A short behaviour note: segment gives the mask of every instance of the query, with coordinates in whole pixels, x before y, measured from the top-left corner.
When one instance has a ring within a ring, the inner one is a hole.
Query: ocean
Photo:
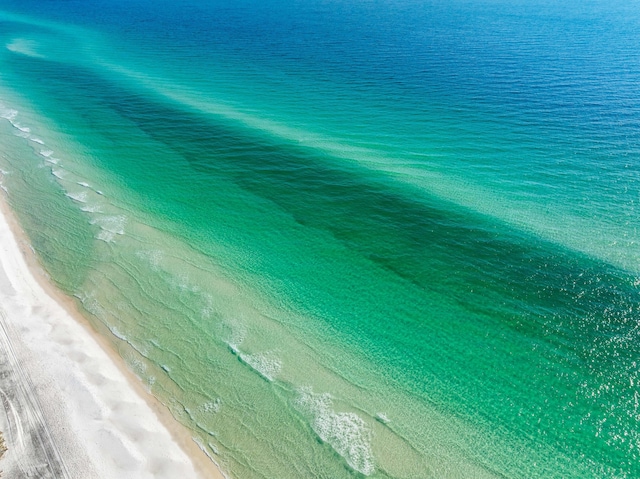
[[[71,298],[156,398],[188,429],[203,451],[233,479],[349,478],[640,478],[640,5],[635,1],[379,0],[234,1],[210,0],[0,0],[0,184],[50,279]]]

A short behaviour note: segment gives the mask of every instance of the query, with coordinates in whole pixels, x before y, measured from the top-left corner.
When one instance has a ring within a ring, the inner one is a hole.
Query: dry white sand
[[[3,406],[0,410],[0,430],[4,435],[8,450],[0,462],[3,478],[36,477],[40,478],[123,479],[165,478],[178,479],[223,477],[191,440],[185,429],[168,416],[168,412],[128,377],[126,372],[86,326],[81,324],[60,302],[53,299],[51,291],[45,291],[30,269],[22,250],[28,247],[17,233],[15,237],[10,226],[11,217],[4,204],[0,216],[0,399]]]

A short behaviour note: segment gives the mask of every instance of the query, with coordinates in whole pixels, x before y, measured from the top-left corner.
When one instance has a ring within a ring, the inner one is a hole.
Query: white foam
[[[222,404],[222,402],[220,398],[216,398],[215,400],[208,402],[204,403],[201,408],[206,413],[212,413],[214,414],[219,412]]]
[[[59,163],[59,159],[51,157],[48,157],[44,160],[47,162],[55,165]]]
[[[20,131],[15,133],[15,136],[22,138],[29,138],[30,134],[29,132],[24,132]]]
[[[2,169],[0,169],[0,188],[6,192],[7,194],[8,192],[8,190],[4,184],[4,176],[8,175],[9,173],[9,172]]]
[[[89,213],[98,213],[102,210],[101,209],[100,205],[94,204],[96,205],[90,205],[86,204],[80,207],[81,211]]]
[[[56,169],[52,168],[51,173],[52,171],[52,175],[60,179],[63,179],[66,173],[62,170],[60,169]]]
[[[230,477],[223,473],[219,463],[211,454],[207,448],[199,438],[192,436],[192,440],[196,443],[201,450],[220,470],[220,474],[226,479]],[[212,452],[217,455],[219,454],[218,449],[212,444],[209,441],[207,444]]]
[[[147,369],[147,365],[141,360],[135,357],[130,356],[130,357],[124,359],[129,365],[131,369],[140,379],[145,380]]]
[[[16,110],[8,108],[1,106],[0,113],[0,117],[4,118],[13,123],[19,112]]]
[[[386,424],[390,422],[390,420],[386,414],[384,413],[378,413],[375,418],[380,422],[384,424]]]
[[[113,234],[122,235],[124,234],[124,226],[126,222],[126,216],[122,215],[116,215],[112,216],[101,216],[94,219],[89,223],[99,226],[102,230],[113,233]]]
[[[42,156],[46,158],[50,157],[54,152],[51,150],[42,150],[38,153]]]
[[[237,344],[230,342],[228,342],[226,343],[234,354],[239,354],[239,349]]]
[[[38,138],[34,137],[29,137],[30,141],[37,143],[41,145],[43,145],[45,144],[44,141]]]
[[[247,364],[259,374],[269,381],[273,381],[275,377],[279,374],[282,368],[282,362],[272,353],[266,353],[250,354],[238,353],[241,360]]]
[[[195,442],[205,455],[207,455],[211,461],[214,461],[214,459],[207,450],[206,446],[203,443],[200,439],[194,436],[192,439]]]
[[[106,318],[106,311],[99,301],[95,298],[95,292],[91,291],[92,292],[85,293],[81,292],[73,295],[81,301],[84,308],[90,313],[95,316],[99,319],[104,322]]]
[[[87,193],[83,191],[81,192],[74,193],[70,192],[66,193],[66,196],[77,202],[84,203],[86,203],[87,199]]]
[[[30,136],[31,130],[29,127],[24,126],[16,121],[16,119],[19,113],[16,109],[7,108],[0,104],[0,117],[5,119],[9,121],[12,126],[20,132],[15,135],[23,138],[27,138]]]
[[[77,184],[84,187],[88,188],[91,186],[87,183],[82,181],[78,182],[77,183]]]
[[[128,341],[127,337],[123,334],[114,326],[109,328],[113,335],[120,339],[124,341]]]
[[[115,241],[115,234],[112,233],[107,231],[101,230],[95,238],[99,240],[103,241],[107,243],[111,243]]]
[[[329,444],[339,454],[343,457],[351,468],[365,475],[372,475],[375,471],[374,459],[371,446],[371,432],[364,421],[357,414],[349,412],[336,413],[332,408],[332,400],[330,394],[314,394],[310,388],[301,388],[295,401],[294,406],[310,420],[311,427],[321,440]]]
[[[123,215],[117,215],[113,216],[101,216],[90,221],[91,224],[99,226],[101,230],[96,237],[96,239],[109,243],[114,243],[116,235],[124,235],[124,226],[126,222],[126,217]]]

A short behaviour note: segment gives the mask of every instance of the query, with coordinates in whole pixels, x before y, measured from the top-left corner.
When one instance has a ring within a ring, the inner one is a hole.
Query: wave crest
[[[321,440],[329,444],[337,453],[343,457],[351,468],[365,475],[372,475],[375,471],[374,459],[371,447],[371,432],[363,419],[353,412],[335,412],[332,408],[332,400],[330,394],[314,394],[309,387],[299,389],[294,405],[310,422],[311,427]]]

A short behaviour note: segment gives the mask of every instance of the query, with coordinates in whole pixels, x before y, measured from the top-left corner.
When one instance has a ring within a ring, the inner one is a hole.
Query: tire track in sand
[[[0,412],[0,428],[4,435],[7,451],[0,462],[0,468],[5,476],[14,479],[70,479],[69,473],[63,461],[45,420],[35,387],[20,362],[11,341],[12,331],[6,320],[5,312],[0,307],[0,398],[2,405]]]

